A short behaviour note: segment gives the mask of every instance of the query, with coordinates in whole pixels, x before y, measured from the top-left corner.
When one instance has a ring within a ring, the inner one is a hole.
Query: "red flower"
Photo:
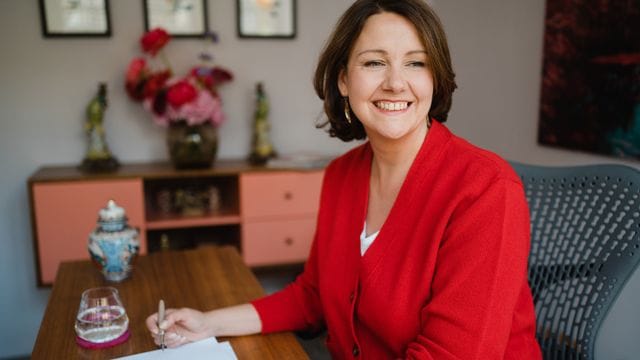
[[[171,76],[171,72],[167,70],[166,71],[153,73],[151,76],[149,76],[144,86],[143,95],[146,99],[148,97],[152,97],[162,88],[163,88],[166,82],[169,78]]]
[[[132,60],[129,65],[126,75],[126,83],[139,81],[139,80],[144,74],[146,70],[146,62],[144,58],[138,57]]]
[[[170,87],[167,92],[167,102],[172,106],[176,108],[195,99],[197,95],[197,90],[189,82],[185,80],[181,80],[176,83]]]
[[[161,89],[152,99],[152,110],[156,115],[161,116],[165,113],[167,106],[167,92],[165,89]]]
[[[208,67],[198,66],[191,69],[191,75],[197,80],[199,84],[206,88],[213,94],[217,94],[216,88],[220,85],[229,81],[233,79],[232,73],[225,69],[220,67]]]
[[[125,85],[127,92],[131,98],[137,101],[141,101],[144,99],[144,95],[143,91],[145,82],[146,75],[148,71],[146,67],[146,61],[142,58],[134,58],[130,63],[126,74],[126,78]]]
[[[230,72],[225,69],[219,67],[215,67],[214,69],[213,67],[212,75],[214,86],[216,86],[227,82],[233,80],[233,76],[231,72]]]
[[[167,44],[170,39],[169,35],[164,29],[160,28],[156,28],[151,30],[144,34],[140,40],[141,45],[144,52],[148,53],[152,56],[155,56],[159,50],[160,50]]]

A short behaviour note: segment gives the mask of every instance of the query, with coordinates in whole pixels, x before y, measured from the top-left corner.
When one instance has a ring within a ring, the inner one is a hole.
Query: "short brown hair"
[[[346,69],[350,53],[366,22],[370,16],[384,12],[394,13],[404,17],[414,25],[428,54],[429,59],[428,64],[434,79],[434,89],[432,103],[428,116],[442,122],[446,121],[452,102],[452,94],[456,87],[447,41],[442,25],[437,15],[424,0],[357,0],[341,17],[320,55],[313,82],[316,93],[324,102],[324,110],[328,121],[317,125],[320,129],[329,125],[328,133],[333,137],[337,137],[344,141],[356,139],[364,139],[366,135],[363,125],[351,111],[351,122],[347,121],[344,114],[344,103],[338,87],[338,81],[341,71]]]

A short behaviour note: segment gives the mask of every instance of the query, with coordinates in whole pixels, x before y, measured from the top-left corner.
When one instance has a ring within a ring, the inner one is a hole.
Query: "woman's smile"
[[[377,108],[386,112],[396,113],[400,112],[404,112],[411,104],[411,102],[403,101],[389,101],[382,100],[378,101],[375,101],[374,104]]]

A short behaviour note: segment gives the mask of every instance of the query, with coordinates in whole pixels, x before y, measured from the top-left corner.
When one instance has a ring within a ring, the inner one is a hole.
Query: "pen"
[[[162,299],[159,301],[158,310],[158,318],[157,323],[159,330],[161,342],[160,346],[163,351],[166,347],[165,344],[165,330],[164,330],[160,328],[160,324],[164,321],[165,315],[165,305],[163,300]]]

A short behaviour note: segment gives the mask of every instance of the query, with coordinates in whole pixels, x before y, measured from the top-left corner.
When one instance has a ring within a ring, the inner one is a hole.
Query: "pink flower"
[[[186,121],[188,125],[197,125],[209,122],[213,125],[220,125],[224,120],[224,116],[220,99],[211,95],[208,91],[200,91],[196,99],[176,109],[172,107],[168,112],[169,116],[175,119],[182,119]]]
[[[143,103],[143,107],[152,114],[153,120],[156,124],[167,127],[171,122],[184,121],[189,125],[197,125],[209,123],[215,126],[219,126],[224,122],[225,118],[220,97],[213,94],[206,90],[202,89],[196,92],[195,98],[189,101],[179,105],[172,105],[168,99],[168,91],[164,93],[160,92],[154,97],[146,98]],[[185,80],[172,79],[167,82],[169,89],[180,86],[183,87]]]

